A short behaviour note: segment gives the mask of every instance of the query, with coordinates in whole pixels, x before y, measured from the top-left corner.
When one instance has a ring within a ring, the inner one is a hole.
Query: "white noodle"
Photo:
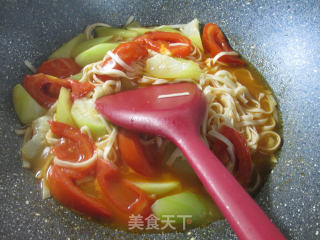
[[[259,147],[261,152],[265,152],[268,153],[273,152],[279,147],[281,143],[281,140],[280,135],[273,131],[265,131],[260,134]],[[262,145],[261,143],[262,141],[266,143],[268,145]]]
[[[14,130],[16,134],[17,135],[21,135],[21,136],[25,134],[27,129],[16,129]]]
[[[54,145],[58,143],[59,143],[60,139],[54,137],[52,132],[51,129],[46,133],[46,134],[45,136],[46,140],[49,145]]]
[[[124,26],[125,27],[126,27],[133,22],[135,17],[131,15],[127,20]]]
[[[227,52],[221,52],[217,54],[214,58],[208,58],[207,61],[210,65],[212,65],[216,64],[219,59],[223,56],[229,55],[230,56],[238,56],[238,53],[234,51],[231,51]]]
[[[27,169],[31,168],[31,166],[30,162],[23,159],[22,160],[22,167]]]
[[[176,148],[172,154],[171,154],[166,163],[168,166],[172,166],[174,163],[176,159],[181,157],[184,158],[184,157],[181,151],[179,150],[181,149]]]
[[[232,172],[235,166],[236,160],[234,149],[234,147],[230,140],[221,134],[214,130],[211,130],[207,133],[211,136],[218,139],[227,145],[227,150],[229,154],[231,162],[230,160],[228,163],[227,168],[228,168],[230,172]]]
[[[88,159],[84,161],[80,162],[73,162],[65,160],[62,160],[57,157],[54,157],[54,163],[62,167],[73,168],[80,168],[87,167],[94,163],[96,161],[98,154],[97,156],[97,152],[94,152],[94,153],[91,158]]]
[[[31,72],[36,73],[37,71],[37,70],[28,60],[24,60],[24,63]]]
[[[104,148],[103,157],[106,160],[110,160],[110,158],[108,157],[111,150],[116,139],[117,134],[117,130],[114,128],[111,133],[108,139],[107,139],[108,141],[106,147]]]
[[[42,198],[43,200],[49,198],[51,196],[49,187],[47,183],[46,179],[42,178],[44,179],[41,179],[41,184],[42,194]]]
[[[93,23],[95,24],[88,25],[84,31],[86,38],[87,39],[92,39],[94,37],[92,33],[92,32],[96,27],[100,26],[107,27],[111,27],[110,25],[103,23]]]
[[[246,188],[246,190],[250,193],[252,193],[257,190],[261,183],[261,177],[259,173],[255,170],[254,173],[255,171],[256,176],[256,180],[254,185],[250,187]],[[253,166],[254,168],[254,165]]]
[[[162,25],[159,27],[167,27],[176,28],[176,29],[184,27],[186,24],[174,24],[170,25]]]
[[[113,53],[112,51],[108,51],[107,54],[109,56],[117,63],[121,66],[128,71],[134,71],[134,69],[125,63],[118,55]]]
[[[258,151],[270,154],[277,150],[281,143],[281,138],[276,132],[272,131],[275,128],[278,117],[276,107],[277,104],[270,91],[260,92],[255,98],[251,95],[247,87],[241,84],[237,77],[241,77],[245,72],[238,75],[236,71],[247,71],[249,81],[254,81],[252,74],[247,69],[241,68],[234,72],[230,72],[224,69],[222,65],[226,65],[218,60],[225,55],[236,56],[239,54],[233,51],[219,53],[213,58],[204,59],[204,53],[196,46],[192,42],[192,47],[190,55],[186,58],[199,64],[202,71],[199,80],[183,79],[162,79],[143,75],[144,62],[140,61],[129,65],[124,62],[119,56],[110,51],[105,56],[101,61],[89,64],[83,68],[81,82],[88,82],[95,86],[94,92],[89,95],[93,101],[102,96],[112,94],[121,91],[121,78],[126,78],[133,85],[139,84],[150,85],[154,85],[187,81],[193,81],[201,89],[207,100],[208,104],[207,111],[201,129],[201,136],[205,143],[209,146],[214,143],[215,138],[220,140],[227,145],[227,150],[231,160],[227,167],[231,172],[235,166],[236,159],[233,145],[229,140],[219,133],[220,127],[224,125],[232,127],[244,136],[251,152]],[[110,124],[99,114],[99,117],[105,125],[106,134],[95,141],[95,151],[93,156],[88,160],[81,162],[72,162],[61,160],[56,157],[53,159],[55,164],[66,167],[77,168],[88,166],[96,161],[97,157],[101,157],[106,161],[112,162],[117,160],[118,156],[117,149],[117,128]],[[85,34],[88,39],[94,38],[92,32],[97,26],[111,27],[110,25],[101,23],[96,23],[88,26],[85,30]],[[182,152],[176,148],[167,161],[166,165],[172,165],[177,158],[183,157]],[[49,145],[53,145],[58,143],[60,139],[54,137],[50,129],[44,137]],[[159,98],[177,97],[187,95],[186,93],[160,95]],[[27,141],[32,137],[32,128],[26,128],[24,139]],[[162,138],[154,137],[149,142],[156,143],[160,148],[163,144]],[[53,117],[56,111],[56,102],[47,112],[47,116]],[[85,126],[79,129],[90,137],[92,137],[89,128]],[[32,71],[37,71],[27,59],[24,64]],[[184,46],[187,44],[181,43],[170,43],[169,46]],[[182,28],[184,24],[176,25],[164,25],[175,28]],[[149,58],[158,53],[149,49]],[[118,70],[113,68],[118,64],[123,67],[123,71]],[[130,16],[126,24],[130,24],[133,20],[133,16]],[[43,193],[46,197],[48,188],[43,187]],[[102,68],[102,63],[109,59],[111,60]],[[259,185],[260,176],[257,176],[258,182],[254,189]],[[100,79],[101,76],[110,76],[110,80],[105,77]],[[41,173],[41,177],[45,177],[45,173]]]
[[[92,136],[90,129],[89,130],[88,126],[84,125],[86,126],[82,126],[80,129],[81,133],[88,135],[90,139],[93,139]]]
[[[257,120],[249,120],[251,121],[247,120],[247,121],[245,120],[236,124],[237,127],[240,128],[244,126],[255,125],[261,125],[267,122],[268,119],[261,119]]]

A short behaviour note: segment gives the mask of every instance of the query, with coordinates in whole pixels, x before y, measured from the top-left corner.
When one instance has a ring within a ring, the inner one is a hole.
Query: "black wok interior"
[[[185,23],[197,17],[201,23],[214,22],[218,24],[227,36],[232,47],[239,52],[260,71],[272,88],[278,100],[283,119],[283,146],[278,158],[278,163],[261,191],[255,198],[258,203],[288,239],[319,239],[320,223],[320,181],[319,160],[320,124],[320,2],[316,0],[298,1],[285,0],[281,1],[262,0],[232,1],[212,1],[162,0],[156,1],[134,0],[129,1],[119,0],[96,0],[42,1],[38,0],[24,1],[2,0],[0,4],[0,89],[1,93],[0,112],[1,148],[0,177],[0,239],[7,239],[185,239],[237,239],[226,221],[215,222],[204,228],[197,228],[183,233],[151,234],[130,234],[112,229],[81,217],[61,206],[52,199],[42,201],[39,185],[31,172],[22,168],[19,150],[22,139],[13,132],[20,126],[12,107],[12,89],[15,84],[22,82],[24,75],[30,73],[22,61],[28,60],[37,67],[52,51],[84,29],[86,25],[97,22],[104,22],[114,26],[122,26],[131,15],[142,24],[147,26],[165,24]]]

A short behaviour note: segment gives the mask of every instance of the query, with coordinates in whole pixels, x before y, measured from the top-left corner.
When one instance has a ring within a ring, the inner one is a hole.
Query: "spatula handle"
[[[270,220],[257,204],[235,179],[203,142],[200,137],[196,132],[189,131],[188,135],[185,134],[172,140],[180,148],[213,199],[239,238],[243,240],[281,240],[285,238],[275,225]]]

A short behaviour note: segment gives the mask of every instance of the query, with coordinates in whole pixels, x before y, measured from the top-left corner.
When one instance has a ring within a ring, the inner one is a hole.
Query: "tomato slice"
[[[139,214],[145,217],[150,213],[150,206],[151,202],[146,194],[127,180],[122,178],[117,170],[108,162],[101,159],[98,159],[97,163],[96,174],[98,182],[104,197],[107,199],[115,214],[122,219],[127,221],[130,214],[138,215]]]
[[[212,57],[216,56],[219,53],[224,51],[228,52],[233,50],[230,46],[221,30],[220,29],[216,24],[212,23],[207,23],[209,24],[206,24],[203,30],[202,40],[205,50],[209,52]],[[243,66],[247,64],[244,60],[237,56],[224,55],[218,60],[233,66]]]
[[[115,49],[113,50],[113,54],[117,55],[123,62],[130,66],[133,62],[139,61],[144,59],[148,56],[148,52],[144,46],[143,45],[136,42],[127,42],[121,44]],[[101,65],[102,67],[107,68],[119,70],[124,70],[123,67],[116,62],[111,58],[107,58]],[[99,79],[103,81],[105,81],[109,79],[113,79],[115,77],[112,77],[104,75],[98,75]]]
[[[69,79],[67,80],[69,84],[69,88],[71,88],[71,98],[74,100],[81,98],[85,96],[90,92],[94,90],[94,86],[87,82],[81,83],[78,81],[71,79]]]
[[[247,187],[250,181],[251,176],[252,164],[250,151],[247,144],[246,139],[238,132],[232,128],[226,126],[222,126],[219,132],[227,138],[228,138],[233,145],[235,150],[236,159],[237,161],[236,166],[233,172],[233,174],[238,181],[243,187]],[[214,144],[213,150],[217,157],[225,164],[223,165],[227,165],[229,158],[226,147],[228,147],[221,141],[217,139]]]
[[[147,57],[148,55],[148,53],[145,47],[142,45],[138,43],[134,42],[125,42],[127,43],[123,43],[120,45],[115,49],[114,49],[113,53],[119,56],[119,58],[123,61],[128,65],[132,64],[133,62],[141,60]],[[101,65],[104,66],[107,64],[110,64],[110,59],[108,59]],[[117,68],[122,68],[121,66],[117,64]]]
[[[90,175],[91,176],[95,176],[95,164],[93,164],[87,167],[72,169],[73,168],[61,167],[59,165],[60,170],[64,173],[63,174],[72,179],[75,180],[81,179]]]
[[[121,129],[118,133],[118,143],[120,155],[122,160],[131,168],[138,173],[144,176],[151,177],[155,175],[154,169],[151,167],[150,162],[151,162],[148,158],[148,156],[141,143],[139,137],[139,135],[133,132],[126,130]]]
[[[58,97],[61,86],[62,86],[66,87],[65,82],[65,81],[56,80],[55,77],[51,77],[51,76],[40,73],[41,74],[28,75],[25,77],[24,82],[24,87],[29,94],[41,105],[44,107],[49,108],[55,103]]]
[[[88,159],[92,157],[94,153],[94,144],[92,140],[85,134],[81,133],[81,131],[67,124],[59,122],[54,121],[50,121],[50,128],[52,132],[56,135],[64,138],[59,144],[53,147],[53,151],[54,155],[58,157],[59,159],[77,162],[83,161]]]
[[[63,87],[71,89],[71,95],[73,100],[80,98],[84,96],[94,89],[94,86],[88,83],[81,83],[77,81],[69,79],[63,79],[41,73],[37,73],[39,74],[27,75],[24,80],[24,86],[27,92],[42,106],[46,108],[50,108],[56,101],[59,95],[61,87]]]
[[[81,68],[73,59],[69,58],[56,58],[43,62],[39,68],[38,67],[37,73],[42,73],[54,76],[60,78],[65,78],[78,73],[81,71]]]
[[[178,33],[168,32],[154,31],[156,32],[148,32],[141,36],[136,37],[134,41],[138,42],[145,45],[148,48],[160,53],[164,54],[168,53],[173,56],[178,57],[185,57],[189,55],[191,51],[191,41],[186,37]]]
[[[51,195],[65,206],[70,208],[76,211],[93,217],[105,219],[110,217],[111,213],[109,209],[100,201],[96,199],[85,194],[81,189],[76,186],[71,177],[67,176],[59,166],[53,165],[48,170],[47,178],[50,190]]]

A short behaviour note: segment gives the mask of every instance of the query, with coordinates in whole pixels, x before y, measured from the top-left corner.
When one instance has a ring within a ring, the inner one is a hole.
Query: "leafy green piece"
[[[186,60],[181,58],[176,58],[170,57],[166,55],[157,54],[146,61],[146,66],[145,70],[147,74],[154,77],[163,78],[170,78],[193,79],[199,79],[201,72],[201,70],[198,64],[190,60]]]
[[[180,33],[181,35],[181,32],[180,31],[173,28],[169,26],[164,26],[166,25],[162,26],[161,26],[153,28],[155,30],[153,31],[158,31],[169,32]]]
[[[137,32],[137,35],[141,35],[147,32],[153,31],[153,28],[136,27],[135,27],[129,27],[126,29]]]
[[[181,187],[181,186],[180,182],[176,181],[171,181],[167,182],[131,182],[145,192],[149,194],[163,195],[171,192],[179,190]]]
[[[128,27],[126,28],[132,31],[135,31],[139,34],[137,35],[141,35],[147,32],[154,31],[172,32],[173,32],[182,34],[181,33],[181,32],[168,26],[161,26],[157,27],[148,28],[140,27]]]
[[[126,39],[132,39],[137,36],[138,36],[138,33],[135,31],[118,28],[106,27],[98,27],[96,28],[95,29],[96,33],[98,37],[104,37],[109,36],[120,37]]]
[[[68,42],[64,44],[50,55],[49,58],[49,59],[54,58],[71,58],[71,53],[74,47],[77,45],[81,42],[86,40],[86,38],[84,33],[81,33],[79,34]]]
[[[190,216],[187,218],[191,219],[193,227],[194,225],[198,226],[205,223],[208,217],[208,210],[206,205],[203,201],[200,196],[188,191],[180,193],[173,195],[167,196],[159,199],[155,201],[151,208],[154,215],[161,219],[165,219],[164,215],[173,215],[176,223],[181,225],[183,222],[183,218],[178,216]]]
[[[108,37],[104,37],[96,38],[84,41],[81,42],[74,47],[71,52],[71,55],[73,58],[77,56],[81,53],[90,48],[101,43],[104,43],[110,40],[114,36],[106,36]]]
[[[199,49],[203,51],[204,50],[203,47],[200,32],[199,23],[198,19],[194,19],[194,20],[183,26],[181,32],[192,41]]]
[[[132,22],[128,25],[126,27],[129,31],[130,29],[128,28],[138,28],[143,26],[139,23],[135,21]]]
[[[94,102],[90,99],[83,98],[75,101],[74,102],[71,109],[71,114],[77,126],[80,128],[84,126],[87,126],[90,130],[94,137],[98,138],[99,137],[107,133],[107,130],[105,125],[99,116],[99,113],[96,111]]]
[[[105,55],[109,50],[113,50],[115,48],[120,44],[118,43],[101,43],[90,48],[79,54],[75,59],[76,63],[83,67],[91,63],[99,61],[103,59]]]
[[[51,118],[47,116],[42,116],[34,121],[32,124],[33,135],[31,139],[24,144],[21,150],[22,154],[22,156],[26,159],[30,161],[34,160],[39,157],[43,150],[46,145],[46,141],[45,136],[48,131],[50,127],[49,124],[49,120],[51,120]]]
[[[81,71],[80,73],[70,76],[69,78],[73,79],[78,81],[82,78],[83,74]]]
[[[20,121],[24,124],[28,124],[45,113],[46,109],[39,105],[20,84],[18,84],[14,87],[13,92],[13,103],[15,111],[17,114]]]
[[[57,104],[56,114],[55,117],[56,121],[71,125],[71,126],[75,127],[76,126],[73,120],[71,113],[71,109],[72,105],[71,96],[70,90],[63,87],[60,90],[59,96]]]

